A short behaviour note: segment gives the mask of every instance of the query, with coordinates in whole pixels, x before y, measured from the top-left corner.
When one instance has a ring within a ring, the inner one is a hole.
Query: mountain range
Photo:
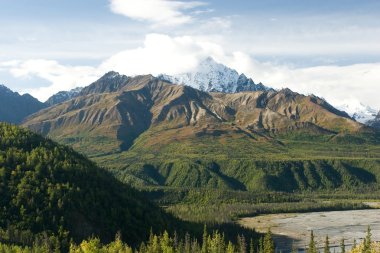
[[[237,93],[205,92],[186,85],[179,85],[148,75],[129,77],[110,72],[97,81],[86,87],[73,99],[44,109],[28,117],[23,125],[40,134],[51,137],[59,142],[70,145],[97,162],[110,168],[119,179],[137,186],[171,186],[204,187],[247,190],[263,190],[268,189],[284,191],[314,188],[349,187],[352,182],[356,184],[368,184],[375,183],[377,172],[380,168],[377,160],[362,162],[369,157],[378,157],[379,136],[377,132],[352,119],[348,114],[336,109],[324,100],[313,95],[307,96],[285,89],[277,91],[273,90],[241,92]],[[368,165],[373,168],[373,172],[367,172]]]
[[[246,91],[275,91],[271,88],[265,86],[261,83],[256,84],[252,79],[243,74],[239,74],[237,71],[226,66],[218,63],[210,57],[202,61],[193,71],[172,76],[163,74],[158,76],[159,79],[175,84],[182,84],[204,91],[231,93],[236,93]],[[86,93],[86,88],[78,87],[68,91],[61,91],[51,96],[46,102],[42,103],[28,94],[21,95],[13,92],[2,84],[0,91],[1,101],[4,101],[1,108],[3,109],[0,115],[0,120],[15,123],[19,123],[28,116],[36,112],[41,109],[59,104]],[[345,104],[337,107],[339,110],[347,112],[352,118],[361,123],[377,127],[376,124],[371,123],[376,117],[377,111],[369,107],[362,104],[353,105]],[[129,77],[111,71],[101,78],[102,82],[115,82],[116,88],[117,82],[121,83],[125,82]],[[13,106],[16,99],[18,106]],[[21,109],[27,107],[25,110]]]
[[[45,104],[40,103],[42,109],[23,119],[23,126],[59,142],[73,147],[101,165],[107,167],[121,180],[137,186],[178,186],[218,188],[248,190],[278,190],[283,191],[321,188],[352,187],[352,181],[356,184],[373,184],[377,178],[380,137],[377,131],[358,122],[345,112],[335,108],[323,99],[313,95],[307,96],[294,92],[289,89],[275,90],[255,83],[250,79],[207,58],[201,65],[209,72],[199,70],[182,81],[186,85],[173,83],[177,77],[145,75],[130,77],[114,72],[109,72],[93,83],[81,89],[56,95]],[[378,117],[368,122],[371,126],[378,127]],[[226,82],[217,85],[219,78],[223,78],[224,73]],[[202,88],[200,80],[209,84]]]
[[[357,131],[364,126],[352,120],[345,112],[339,111],[322,99],[315,96],[306,96],[293,92],[289,89],[236,93],[232,94],[217,92],[207,93],[188,86],[172,84],[150,75],[129,78],[111,71],[97,81],[85,88],[75,98],[55,106],[44,109],[33,115],[25,120],[25,125],[41,134],[71,138],[80,133],[94,133],[95,138],[112,136],[111,138],[120,141],[125,149],[129,148],[140,134],[152,127],[163,126],[178,129],[189,127],[195,128],[192,132],[203,131],[211,126],[216,129],[227,129],[227,131],[241,131],[250,134],[269,134],[293,129],[312,128],[328,132]]]

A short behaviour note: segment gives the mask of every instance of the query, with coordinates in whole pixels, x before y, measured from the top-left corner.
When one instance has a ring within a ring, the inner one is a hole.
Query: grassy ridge
[[[136,163],[123,169],[117,169],[113,170],[114,174],[124,182],[130,183],[140,187],[145,186],[198,187],[220,189],[259,191],[283,191],[287,192],[311,190],[338,189],[352,190],[368,186],[376,188],[380,185],[376,184],[380,178],[380,160],[374,159],[339,159],[317,160],[286,160],[274,161],[240,160],[232,159],[230,160],[198,160],[194,161],[188,160],[176,160],[152,163],[151,164],[141,163]]]
[[[296,131],[274,135],[272,139],[262,138],[252,139],[242,135],[222,136],[205,135],[200,138],[194,138],[177,140],[164,140],[159,131],[150,130],[140,136],[130,150],[103,156],[91,156],[94,160],[101,164],[106,164],[114,169],[112,171],[121,181],[131,183],[138,187],[155,186],[186,187],[205,187],[210,188],[254,191],[263,190],[288,191],[297,191],[340,188],[345,189],[357,188],[366,185],[377,185],[380,173],[380,146],[378,141],[379,133],[343,134],[316,134],[303,131]]]

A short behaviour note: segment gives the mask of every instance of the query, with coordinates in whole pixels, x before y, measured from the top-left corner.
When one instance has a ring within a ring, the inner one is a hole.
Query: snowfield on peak
[[[357,103],[348,103],[341,105],[337,106],[338,109],[346,112],[354,119],[358,122],[365,124],[375,119],[376,115],[377,115],[378,111],[374,109],[359,102]]]
[[[186,85],[204,91],[215,91],[229,93],[233,93],[243,91],[250,91],[269,90],[269,88],[260,83],[256,85],[251,78],[247,78],[244,74],[239,75],[237,71],[217,62],[210,57],[209,57],[200,62],[200,63],[194,71],[173,75],[168,75],[164,74],[157,76],[161,79],[173,83]]]

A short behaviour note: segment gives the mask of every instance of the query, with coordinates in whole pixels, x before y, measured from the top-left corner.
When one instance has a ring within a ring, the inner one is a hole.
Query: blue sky
[[[57,91],[86,85],[111,68],[130,75],[164,71],[170,74],[190,69],[203,57],[210,55],[216,60],[247,74],[260,81],[276,88],[287,86],[302,93],[313,93],[326,98],[335,105],[365,103],[380,110],[380,102],[372,95],[380,90],[380,66],[380,1],[374,0],[237,0],[220,1],[212,0],[187,1],[177,0],[0,0],[0,82],[19,92],[28,92],[42,100]],[[331,91],[338,93],[332,96]]]

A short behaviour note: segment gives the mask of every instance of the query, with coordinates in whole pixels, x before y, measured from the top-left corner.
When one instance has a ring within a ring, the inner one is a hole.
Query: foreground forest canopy
[[[205,230],[201,240],[194,239],[188,233],[182,239],[176,235],[170,236],[166,231],[160,235],[151,234],[147,242],[134,249],[123,242],[119,236],[116,236],[116,240],[108,244],[102,244],[99,239],[95,238],[82,241],[81,243],[77,245],[73,243],[70,245],[69,252],[72,253],[131,253],[135,252],[144,253],[221,253],[225,252],[228,253],[249,253],[247,252],[274,253],[275,247],[270,231],[260,240],[259,245],[255,245],[253,240],[248,240],[243,236],[238,236],[236,244],[225,239],[224,235],[216,231],[209,235]],[[14,245],[9,245],[0,243],[0,252],[5,253],[29,253],[33,252],[46,253],[60,250],[55,248],[50,248],[46,245],[35,245],[31,247],[22,247]]]
[[[272,237],[270,230],[256,243],[252,240],[248,240],[243,236],[238,236],[236,243],[225,240],[224,235],[215,230],[212,234],[207,234],[205,229],[201,240],[194,239],[187,233],[184,238],[178,237],[175,233],[172,237],[166,231],[162,234],[158,235],[150,234],[148,242],[139,244],[141,245],[134,249],[122,241],[118,234],[114,241],[108,244],[102,244],[98,238],[93,238],[83,241],[79,244],[71,243],[68,252],[73,253],[167,253],[274,253],[278,251]],[[346,251],[346,241],[342,239],[338,249],[342,253],[376,253],[380,252],[380,243],[372,241],[370,228],[368,226],[367,235],[363,240],[357,243],[356,240]],[[56,252],[60,250],[56,248],[52,248],[47,245],[34,245],[31,247],[25,247],[0,243],[0,252],[5,253],[29,253],[36,252],[43,253]],[[337,247],[330,244],[328,235],[325,239],[323,247],[315,245],[315,238],[312,230],[309,243],[306,249],[302,249],[309,253],[317,253],[322,251],[325,253],[335,252]],[[291,251],[293,253],[299,252],[299,249],[293,247]]]

